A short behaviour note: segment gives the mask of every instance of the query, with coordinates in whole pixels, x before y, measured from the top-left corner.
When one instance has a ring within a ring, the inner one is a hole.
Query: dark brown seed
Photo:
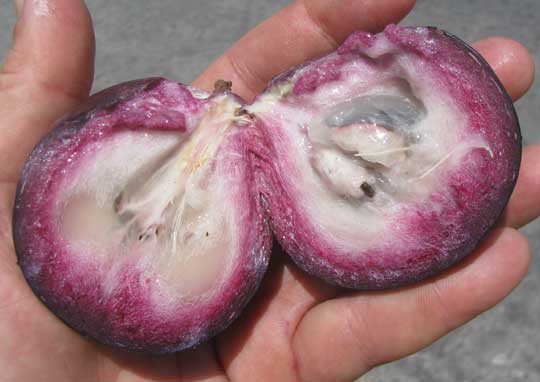
[[[365,182],[364,181],[361,185],[361,188],[365,195],[370,198],[373,198],[375,194],[375,190],[374,189],[369,183]]]

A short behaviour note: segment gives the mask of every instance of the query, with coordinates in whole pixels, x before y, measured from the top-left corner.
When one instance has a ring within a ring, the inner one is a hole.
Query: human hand
[[[135,355],[104,347],[75,333],[49,312],[31,292],[17,266],[11,235],[11,217],[18,174],[28,153],[58,117],[72,110],[88,96],[93,76],[93,36],[90,18],[82,0],[26,0],[15,33],[15,45],[6,60],[0,80],[0,158],[3,164],[0,173],[0,362],[5,381],[107,381],[350,381],[378,364],[390,361],[417,351],[500,301],[520,282],[528,267],[529,253],[526,241],[515,229],[540,215],[540,174],[534,164],[540,160],[540,146],[525,149],[518,183],[500,225],[468,259],[444,274],[407,288],[378,292],[351,292],[332,287],[299,271],[283,254],[275,253],[268,273],[259,292],[242,316],[228,330],[211,342],[196,349],[168,356]],[[235,92],[250,101],[273,76],[294,65],[329,51],[355,29],[375,31],[403,17],[413,5],[412,0],[325,0],[294,3],[255,29],[229,50],[195,81],[195,85],[211,89],[216,78],[232,79]],[[522,46],[509,40],[494,37],[474,44],[490,63],[515,101],[526,92],[533,79],[533,61]]]

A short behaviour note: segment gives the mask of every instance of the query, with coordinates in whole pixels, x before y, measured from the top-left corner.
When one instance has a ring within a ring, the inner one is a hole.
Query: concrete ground
[[[161,75],[183,82],[189,82],[217,56],[252,27],[288,3],[286,0],[230,0],[214,1],[206,0],[188,1],[162,0],[158,1],[136,0],[87,0],[95,22],[97,41],[96,90],[125,80],[154,75]],[[499,382],[540,381],[540,263],[538,255],[540,247],[540,224],[536,222],[522,229],[530,240],[534,257],[529,274],[524,282],[499,306],[421,352],[397,362],[379,367],[361,380],[393,382],[430,382],[479,381]],[[511,1],[507,0],[418,0],[416,8],[404,23],[409,24],[440,26],[471,42],[490,35],[502,35],[514,38],[527,45],[537,59],[540,55],[540,2],[536,0]],[[516,104],[526,144],[540,141],[540,93],[537,82],[532,91]],[[0,0],[0,57],[9,47],[14,17],[11,0]]]

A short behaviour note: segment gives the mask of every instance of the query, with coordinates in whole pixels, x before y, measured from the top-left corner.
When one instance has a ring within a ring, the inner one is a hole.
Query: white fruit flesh
[[[112,291],[120,281],[119,273],[133,266],[153,281],[156,304],[166,307],[162,298],[174,305],[181,298],[184,303],[213,295],[234,268],[240,249],[239,216],[234,207],[238,180],[234,174],[222,173],[223,155],[235,155],[230,153],[222,154],[219,149],[235,117],[234,110],[239,105],[229,100],[217,99],[191,136],[174,132],[136,132],[128,130],[116,133],[107,139],[87,147],[65,178],[57,202],[61,223],[60,230],[72,252],[81,261],[96,264],[106,290]]]
[[[314,153],[313,158],[313,165],[321,177],[332,189],[337,194],[344,197],[360,198],[364,197],[365,193],[362,189],[362,185],[366,184],[373,184],[375,180],[374,176],[366,169],[350,159],[347,155],[336,150],[322,148]]]
[[[404,136],[374,124],[354,124],[334,129],[331,133],[331,140],[341,149],[365,160],[372,163],[380,164],[386,167],[391,167],[406,159],[407,148]]]
[[[419,73],[418,68],[426,68],[415,57],[393,51],[392,45],[384,43],[374,48],[370,58],[358,58],[340,68],[340,79],[323,84],[311,93],[293,95],[291,85],[302,73],[301,69],[287,83],[278,85],[251,107],[250,111],[259,115],[272,130],[271,135],[279,136],[277,154],[279,172],[292,175],[283,179],[285,190],[293,200],[297,200],[304,218],[320,229],[334,245],[355,253],[375,242],[384,243],[384,235],[394,223],[392,219],[401,211],[422,203],[435,191],[444,193],[445,176],[460,166],[464,157],[477,149],[491,154],[491,149],[480,135],[469,128],[466,114],[438,82],[436,75],[431,78],[429,70]],[[377,57],[384,57],[384,71],[377,64]],[[430,208],[438,209],[434,202]],[[285,150],[295,146],[297,150]]]

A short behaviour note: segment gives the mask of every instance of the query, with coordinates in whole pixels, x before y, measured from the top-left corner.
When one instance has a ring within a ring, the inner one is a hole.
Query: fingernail
[[[48,0],[25,0],[31,2],[32,13],[33,13],[38,16],[50,16],[54,14],[56,6],[54,1]]]
[[[55,2],[50,0],[14,0],[17,12],[17,17],[21,18],[23,14],[27,12],[34,15],[39,16],[48,16],[52,15],[55,11]]]
[[[19,17],[22,11],[24,3],[24,0],[14,0],[16,9],[17,17]]]

